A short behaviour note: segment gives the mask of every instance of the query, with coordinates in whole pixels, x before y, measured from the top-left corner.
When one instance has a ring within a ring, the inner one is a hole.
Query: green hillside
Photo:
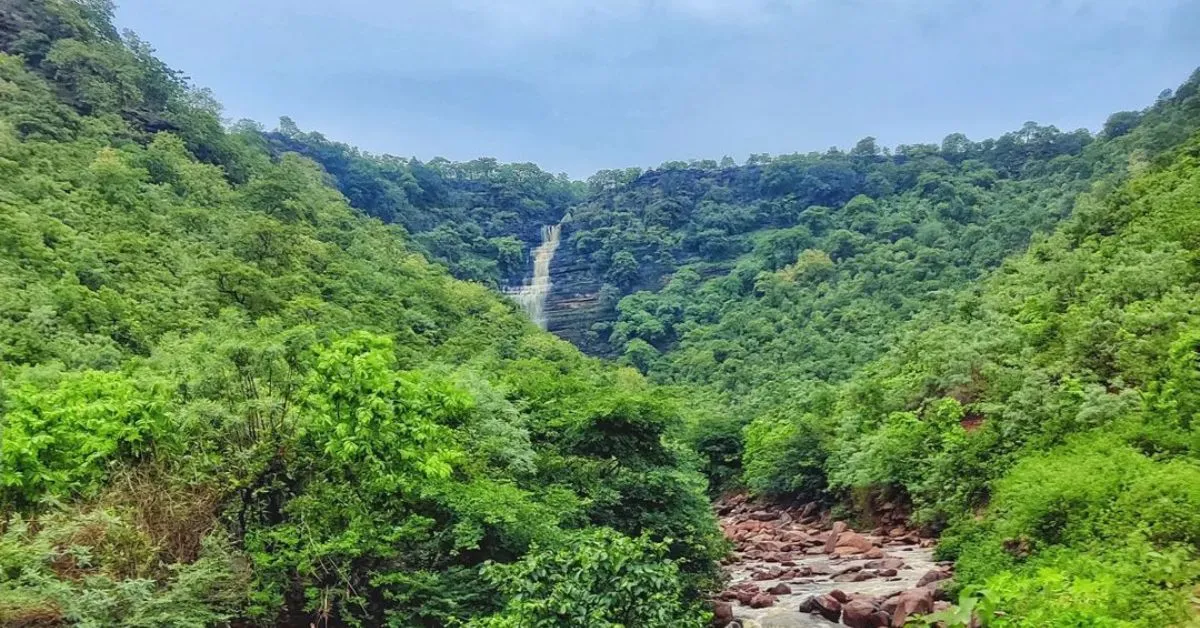
[[[938,540],[939,558],[956,561],[950,592],[981,626],[1189,626],[1200,622],[1200,71],[1141,110],[1114,113],[1097,133],[1032,124],[997,138],[882,148],[870,137],[845,150],[601,171],[584,182],[485,157],[464,163],[369,154],[282,119],[277,129],[225,120],[215,98],[163,64],[136,34],[117,34],[108,0],[0,0],[0,626],[404,626],[661,628],[705,625],[727,548],[707,500],[729,490],[783,503],[817,502],[864,531],[897,511]],[[542,226],[559,223],[564,240],[550,267],[549,333],[537,329],[499,290],[527,279]]]
[[[589,611],[595,619],[632,616],[645,626],[672,626],[696,616],[695,596],[709,584],[722,546],[690,456],[664,438],[679,416],[671,401],[632,371],[602,364],[532,326],[495,292],[456,280],[423,258],[403,231],[353,211],[315,164],[293,153],[276,153],[251,129],[225,131],[213,101],[157,62],[137,39],[117,39],[104,3],[5,2],[0,61],[0,407],[0,624],[113,626],[292,625],[445,625],[456,620],[496,626],[522,620],[557,626]],[[576,587],[547,607],[517,593],[556,586],[569,577]],[[591,543],[606,551],[556,564],[562,549]],[[606,595],[603,608],[591,602],[593,593]]]

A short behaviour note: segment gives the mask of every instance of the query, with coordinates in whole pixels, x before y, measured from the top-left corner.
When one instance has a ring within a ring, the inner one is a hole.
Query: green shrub
[[[474,628],[556,628],[562,626],[588,626],[594,628],[668,628],[705,625],[706,614],[686,599],[678,567],[667,558],[665,544],[651,542],[646,537],[630,538],[603,528],[577,535],[558,547],[534,549],[520,561],[509,565],[494,564],[485,568],[485,577],[509,598],[503,612],[469,623]]]

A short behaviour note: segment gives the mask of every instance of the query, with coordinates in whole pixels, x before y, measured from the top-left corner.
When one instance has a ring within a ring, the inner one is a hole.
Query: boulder
[[[880,611],[870,602],[866,600],[853,600],[843,606],[841,619],[843,624],[852,628],[885,628],[889,622],[889,618],[887,614]]]
[[[842,603],[846,603],[851,599],[849,595],[845,592],[839,589],[833,589],[828,595],[833,598]]]
[[[886,601],[882,609],[886,611],[891,607],[892,620],[891,625],[898,628],[904,626],[910,616],[916,614],[926,614],[932,611],[934,602],[932,593],[929,589],[919,588],[902,592]]]
[[[788,544],[775,540],[764,540],[756,543],[755,548],[767,552],[774,552],[787,551]]]
[[[802,613],[811,613],[816,612],[817,606],[817,596],[811,595],[803,599],[799,604],[798,611]]]
[[[777,598],[769,593],[759,593],[751,599],[748,605],[752,608],[766,608],[775,604]]]
[[[717,601],[712,604],[713,619],[711,625],[715,628],[723,628],[734,621],[734,617],[732,605],[726,601]]]
[[[838,536],[835,542],[835,548],[851,548],[859,552],[867,552],[876,547],[867,537],[852,531],[846,531]],[[882,553],[879,557],[881,559]]]
[[[810,575],[830,575],[834,573],[833,567],[828,563],[821,562],[823,563],[813,563],[807,566],[808,571]]]
[[[780,512],[762,511],[758,512],[754,512],[750,514],[750,518],[755,521],[762,522],[773,521],[780,518]]]
[[[926,573],[918,580],[917,585],[919,587],[923,587],[932,583],[951,578],[953,574],[949,569],[932,569]]]
[[[841,602],[830,594],[818,597],[815,601],[815,611],[830,622],[837,622],[840,617],[842,608]]]
[[[842,583],[849,583],[866,581],[877,577],[874,572],[860,571],[859,572],[847,573],[841,574],[833,577],[831,581]]]
[[[781,569],[773,569],[766,571],[761,571],[754,573],[751,577],[752,580],[759,581],[774,580],[779,578],[785,571]]]
[[[865,564],[864,567],[868,569],[894,569],[898,570],[904,567],[905,564],[903,560],[898,558],[885,558],[880,560],[873,560]]]
[[[888,578],[896,576],[898,574],[898,570],[890,568],[885,569],[880,569],[875,572],[880,577]]]
[[[833,553],[840,541],[839,540],[840,536],[847,530],[847,524],[843,521],[838,521],[833,524],[832,528],[827,537],[824,547],[824,553]]]
[[[872,547],[872,548],[863,553],[864,558],[871,559],[882,559],[885,555],[882,549],[878,547]]]
[[[766,592],[773,595],[785,595],[793,593],[791,589],[787,584],[779,583],[774,586],[767,589]]]
[[[861,565],[849,565],[832,571],[832,575],[838,576],[855,572],[861,571],[864,567]]]

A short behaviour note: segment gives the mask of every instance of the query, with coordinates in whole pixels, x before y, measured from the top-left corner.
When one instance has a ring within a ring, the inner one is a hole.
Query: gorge
[[[589,628],[864,627],[1192,626],[1200,620],[1200,71],[1138,110],[1116,112],[1090,130],[1029,123],[989,139],[952,133],[937,141],[884,148],[869,136],[843,148],[602,170],[583,180],[485,156],[465,162],[368,153],[281,118],[276,128],[225,119],[211,95],[156,58],[146,42],[116,27],[108,0],[0,0],[0,628],[85,626]]]

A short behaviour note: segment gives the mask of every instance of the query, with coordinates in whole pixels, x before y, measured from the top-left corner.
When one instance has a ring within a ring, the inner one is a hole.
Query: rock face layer
[[[551,287],[544,306],[546,329],[591,354],[601,354],[607,352],[607,344],[591,330],[596,323],[611,321],[612,317],[612,304],[602,303],[601,296],[602,281],[593,272],[590,260],[576,252],[569,239],[572,232],[570,222],[564,224],[560,235],[562,242],[549,268]]]

